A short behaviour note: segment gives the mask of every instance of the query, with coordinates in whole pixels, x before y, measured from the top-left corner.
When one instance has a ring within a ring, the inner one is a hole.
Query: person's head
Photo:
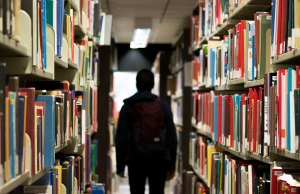
[[[154,85],[154,75],[150,70],[146,69],[143,69],[139,71],[136,78],[136,86],[138,91],[151,91],[153,89]]]

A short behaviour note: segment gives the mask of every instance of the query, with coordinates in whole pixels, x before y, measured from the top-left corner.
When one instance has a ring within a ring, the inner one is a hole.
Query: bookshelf
[[[197,172],[197,168],[196,170],[192,165],[191,167],[192,171],[193,171],[199,180],[203,183],[205,183],[203,184],[207,187],[205,188],[209,188],[208,183],[208,182],[205,177],[204,177]]]
[[[184,93],[183,98],[190,98],[192,110],[190,121],[195,136],[190,138],[190,160],[197,165],[210,150],[214,153],[203,159],[216,168],[220,165],[225,168],[224,162],[231,165],[241,164],[238,172],[230,172],[237,175],[241,181],[235,181],[239,189],[248,189],[243,179],[244,173],[250,173],[249,169],[254,169],[259,173],[255,179],[260,177],[262,181],[260,187],[262,193],[268,193],[277,194],[274,190],[263,190],[277,181],[271,178],[277,167],[287,168],[289,161],[300,162],[298,142],[298,133],[299,125],[297,120],[300,109],[298,100],[299,92],[299,77],[295,78],[294,75],[299,75],[300,69],[297,65],[300,58],[299,44],[293,41],[299,38],[291,34],[285,37],[281,36],[287,32],[288,22],[299,16],[291,14],[285,16],[280,13],[279,6],[276,2],[271,0],[263,1],[258,0],[228,1],[228,7],[217,1],[202,1],[198,3],[199,11],[194,10],[190,20],[191,42],[193,71],[188,75],[193,78],[193,84],[184,86],[192,90],[190,94]],[[217,185],[226,183],[211,183],[210,177],[201,177],[207,180],[207,184],[210,189],[211,193],[240,193],[241,191],[230,191]],[[209,10],[214,6],[219,7],[220,14]],[[294,7],[280,7],[289,13]],[[222,173],[212,170],[213,174],[218,177]],[[198,168],[191,169],[197,177]],[[300,171],[298,167],[289,173]],[[288,85],[289,91],[285,87],[284,83]],[[286,100],[284,94],[289,94]],[[285,42],[284,48],[280,43]],[[184,113],[190,109],[183,109]],[[212,37],[220,37],[213,40]],[[206,86],[212,86],[208,90]],[[190,193],[187,189],[184,193]],[[286,133],[281,134],[280,130]]]
[[[11,14],[15,20],[7,20],[9,28],[1,25],[0,40],[0,113],[1,117],[9,115],[6,123],[0,122],[1,138],[1,158],[0,193],[23,193],[23,189],[36,186],[36,184],[51,188],[51,192],[57,192],[58,187],[63,187],[62,182],[56,187],[44,182],[44,178],[52,178],[54,171],[58,175],[55,179],[63,173],[73,171],[72,177],[65,177],[61,179],[73,185],[77,190],[66,188],[69,193],[79,194],[85,192],[85,185],[92,183],[91,174],[96,174],[95,169],[91,169],[90,148],[96,144],[91,139],[91,133],[97,133],[98,127],[97,111],[99,111],[97,102],[98,86],[99,45],[93,41],[93,31],[97,32],[100,29],[89,29],[90,24],[100,19],[100,15],[86,15],[96,2],[90,0],[86,1],[80,0],[58,1],[56,10],[52,10],[51,1],[41,5],[42,14],[38,14],[32,11],[39,1],[32,1],[25,3],[18,0],[11,3],[15,10],[7,10],[7,14]],[[80,26],[80,30],[73,29],[74,19],[74,13],[84,16],[84,23],[78,20],[76,26]],[[64,17],[64,21],[57,18],[61,13]],[[7,96],[2,96],[4,89],[8,92]],[[53,26],[53,20],[57,20],[57,26]],[[19,2],[21,10],[15,8]],[[94,161],[98,156],[94,154]],[[62,171],[57,170],[60,166]]]
[[[290,51],[280,55],[272,58],[272,63],[273,65],[282,64],[297,64],[299,60],[300,56],[300,49],[295,48],[293,51]]]
[[[8,36],[1,33],[0,36],[0,49],[1,53],[0,56],[22,56],[26,57],[30,56],[30,54],[29,49],[23,46],[19,43],[16,41],[9,38],[8,37]]]

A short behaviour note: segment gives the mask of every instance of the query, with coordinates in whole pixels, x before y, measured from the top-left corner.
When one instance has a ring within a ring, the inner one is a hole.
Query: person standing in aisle
[[[115,139],[117,166],[117,173],[120,177],[124,177],[124,170],[126,165],[128,166],[128,170],[130,190],[131,194],[144,194],[145,190],[146,179],[148,179],[150,194],[164,194],[165,181],[172,179],[175,175],[176,154],[177,146],[177,140],[176,129],[173,120],[173,115],[169,105],[165,102],[161,100],[155,95],[150,92],[154,86],[154,74],[149,70],[143,69],[138,72],[136,79],[136,85],[138,92],[129,98],[124,100],[124,104],[120,112]]]

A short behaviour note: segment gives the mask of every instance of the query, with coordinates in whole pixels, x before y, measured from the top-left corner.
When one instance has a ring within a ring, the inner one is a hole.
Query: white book
[[[252,165],[250,165],[252,164],[248,165],[248,182],[249,180],[248,184],[249,188],[249,193],[253,193],[253,180],[252,182],[253,178],[252,169]]]

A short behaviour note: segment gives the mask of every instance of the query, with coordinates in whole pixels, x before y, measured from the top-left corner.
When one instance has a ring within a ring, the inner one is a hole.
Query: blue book
[[[105,194],[105,189],[104,184],[98,183],[93,183],[92,186],[92,194]]]
[[[211,48],[210,51],[210,67],[211,65],[210,70],[210,77],[212,82],[211,83],[213,87],[215,84],[215,48]]]
[[[219,96],[214,96],[214,141],[217,142],[218,140],[218,111],[221,111],[219,110],[218,109],[218,100]]]
[[[23,156],[24,152],[23,154],[24,143],[23,145],[24,139],[24,115],[25,97],[23,96],[19,96],[18,99],[18,143],[19,141],[18,148],[18,153],[19,159],[18,164],[19,168],[19,172],[22,172],[22,168]]]
[[[14,169],[15,163],[15,109],[15,105],[11,103],[10,104],[9,108],[10,108],[9,114],[10,128],[10,135],[9,133],[10,141],[10,177],[13,178],[15,177],[15,167]],[[10,92],[10,94],[14,94],[12,93]]]
[[[56,123],[55,117],[56,119],[55,97],[51,95],[39,95],[35,98],[37,102],[45,102],[45,132],[44,130],[45,136],[44,143],[44,153],[48,153],[44,155],[44,166],[45,168],[49,167],[53,167],[55,158],[54,152],[55,148],[55,121]]]
[[[52,194],[56,194],[57,187],[56,178],[58,175],[58,169],[54,168],[52,169],[39,179],[33,184],[36,185],[52,185]]]
[[[42,0],[42,5],[41,9],[42,13],[42,22],[41,20],[42,26],[42,49],[43,53],[41,54],[43,55],[44,67],[42,68],[47,69],[47,47],[46,36],[47,38],[46,31],[47,20],[46,5],[46,0]]]
[[[62,47],[63,28],[64,22],[63,23],[64,17],[64,1],[57,1],[57,55],[58,57],[62,57],[61,49]]]
[[[292,68],[288,68],[288,85],[287,83],[288,87],[287,102],[287,119],[288,117],[287,122],[287,147],[288,151],[291,151],[291,127],[290,118],[292,115],[290,113],[291,108],[290,93],[292,90],[292,86],[293,82],[292,78],[293,70]]]

